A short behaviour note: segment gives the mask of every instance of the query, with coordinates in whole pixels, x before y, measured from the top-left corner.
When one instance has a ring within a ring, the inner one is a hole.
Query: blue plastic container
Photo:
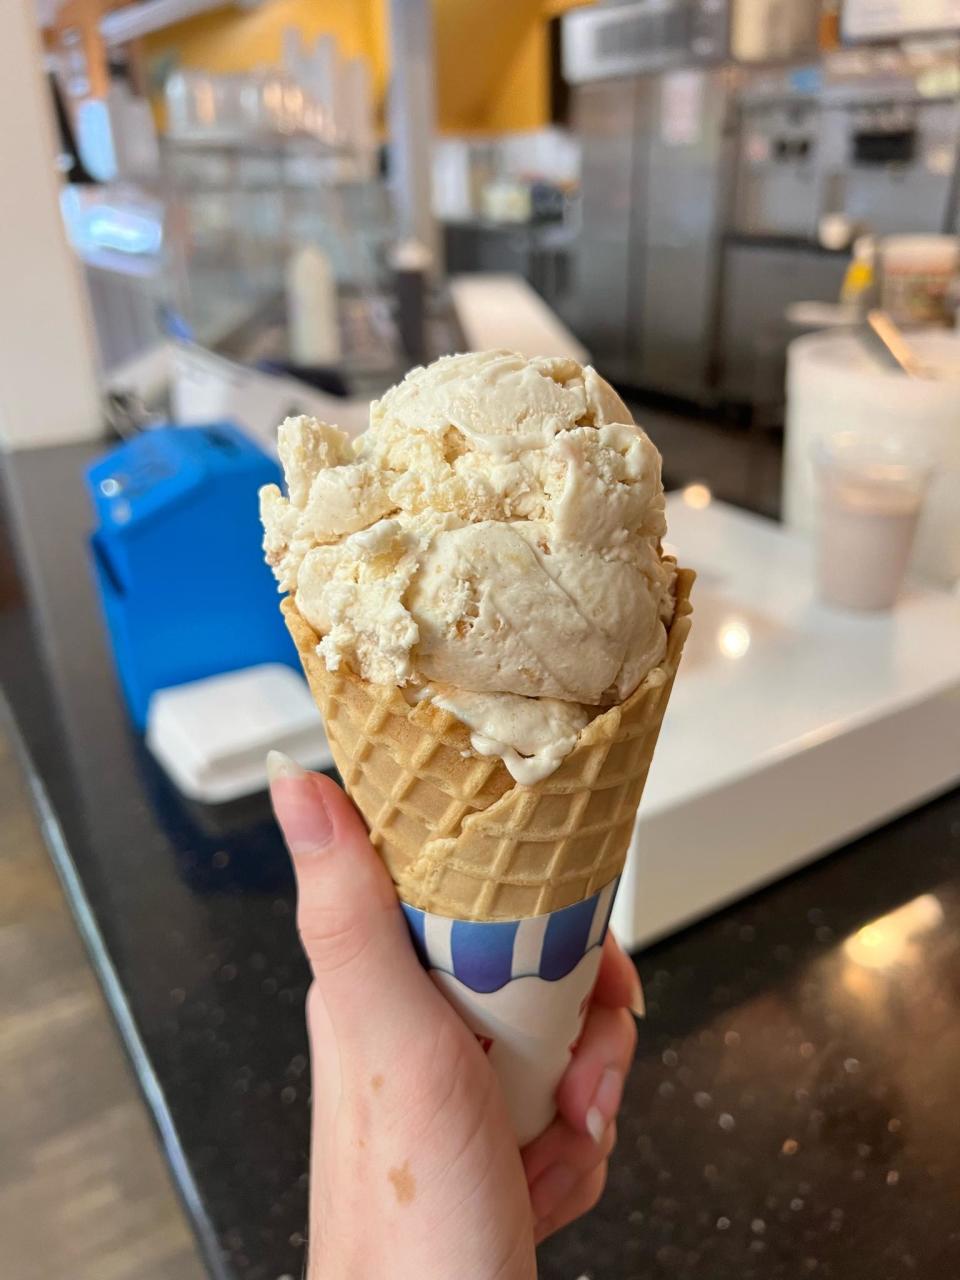
[[[299,670],[297,655],[279,613],[276,584],[262,557],[257,488],[281,480],[279,465],[233,425],[225,423],[202,427],[163,427],[152,429],[111,451],[89,467],[86,476],[99,522],[91,540],[96,573],[120,679],[133,720],[143,729],[150,697],[155,690],[255,664],[281,661]]]

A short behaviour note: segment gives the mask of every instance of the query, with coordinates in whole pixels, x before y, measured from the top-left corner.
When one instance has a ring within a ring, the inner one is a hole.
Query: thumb
[[[417,961],[389,874],[370,842],[361,817],[342,789],[326,776],[306,772],[289,757],[272,750],[267,763],[273,808],[293,861],[298,889],[298,927],[316,986],[338,1031],[346,1031],[352,1022],[391,1021],[397,1008],[436,994]]]

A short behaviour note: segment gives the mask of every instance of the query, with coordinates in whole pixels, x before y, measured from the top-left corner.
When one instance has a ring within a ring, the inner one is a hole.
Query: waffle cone
[[[312,692],[325,721],[330,747],[348,792],[361,811],[403,901],[436,914],[467,920],[516,919],[555,911],[588,898],[621,873],[634,821],[690,623],[692,571],[677,571],[676,606],[665,657],[626,701],[601,713],[582,730],[576,746],[552,775],[531,786],[517,785],[499,758],[481,757],[471,748],[469,730],[455,717],[427,701],[411,707],[396,687],[371,684],[347,669],[331,673],[316,652],[318,637],[288,597],[281,606]]]

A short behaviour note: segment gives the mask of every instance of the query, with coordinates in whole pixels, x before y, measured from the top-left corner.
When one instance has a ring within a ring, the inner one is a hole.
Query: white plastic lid
[[[392,269],[398,271],[429,271],[433,264],[433,256],[427,246],[415,239],[407,239],[394,244],[389,253],[389,263]]]
[[[960,241],[953,235],[890,235],[881,241],[881,252],[884,265],[888,272],[891,268],[904,270],[919,267],[948,271],[955,267],[960,251]]]
[[[265,789],[267,783],[265,761],[267,750],[280,749],[308,768],[325,769],[333,764],[320,716],[304,679],[290,668],[280,664],[265,664],[158,691],[151,699],[147,722],[146,744],[180,791],[188,797],[210,803],[220,803]]]

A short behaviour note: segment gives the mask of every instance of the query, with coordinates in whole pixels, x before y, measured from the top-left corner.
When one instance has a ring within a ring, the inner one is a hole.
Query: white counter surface
[[[498,348],[516,351],[526,356],[565,356],[582,363],[589,363],[589,353],[548,305],[521,276],[509,274],[466,274],[451,278],[450,290],[459,321],[470,350],[481,350]]]
[[[715,502],[699,511],[674,494],[668,501],[669,540],[681,563],[697,570],[693,627],[638,817],[637,831],[614,914],[614,924],[624,941],[637,946],[879,824],[960,780],[960,598],[912,587],[890,615],[859,615],[830,609],[816,600],[810,543],[774,524]]]

